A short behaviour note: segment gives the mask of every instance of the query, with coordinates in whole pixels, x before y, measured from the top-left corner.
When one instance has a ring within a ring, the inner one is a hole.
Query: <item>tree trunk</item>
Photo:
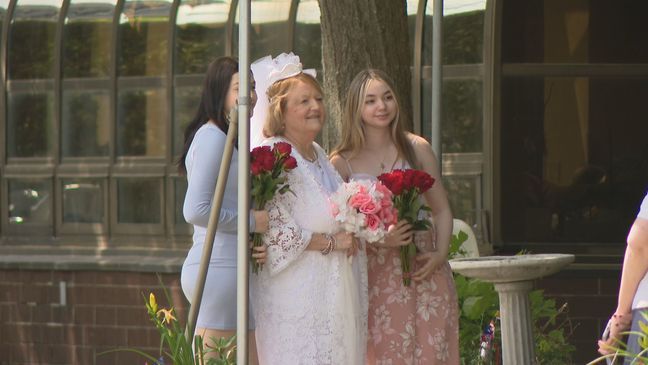
[[[394,80],[401,104],[401,112],[411,117],[411,74],[410,70],[411,60],[405,0],[319,0],[321,15],[323,69],[324,73],[324,91],[326,96],[329,125],[324,131],[323,141],[326,148],[334,147],[339,137],[339,124],[348,86],[355,75],[363,69],[371,67],[383,70]],[[408,123],[407,128],[411,130],[411,119],[407,117]]]

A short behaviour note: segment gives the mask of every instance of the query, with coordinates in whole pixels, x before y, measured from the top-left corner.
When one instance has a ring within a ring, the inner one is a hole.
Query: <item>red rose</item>
[[[394,171],[380,175],[378,178],[394,195],[398,195],[405,189],[404,182],[404,170],[394,170]]]
[[[274,144],[273,151],[274,153],[279,155],[280,156],[285,156],[290,155],[292,151],[292,147],[289,143],[283,142],[278,142]]]
[[[414,170],[416,171],[416,173],[414,177],[414,185],[418,188],[420,193],[422,193],[426,191],[432,187],[435,181],[435,179],[427,173],[423,171],[418,170]]]
[[[270,146],[258,146],[260,147],[255,147],[251,152],[251,158],[250,158],[252,162],[259,160],[260,156],[264,154],[265,153],[271,152],[271,150]]]
[[[410,169],[408,169],[404,171],[403,176],[403,180],[404,189],[406,190],[410,190],[414,188],[415,188],[415,183],[414,183],[416,175],[416,170]]]
[[[400,195],[406,188],[404,184],[404,182],[402,178],[399,178],[395,179],[390,190],[391,190],[394,195]]]
[[[259,163],[251,162],[250,166],[252,175],[255,176],[259,175],[263,172]]]
[[[261,160],[260,160],[262,167],[265,171],[272,171],[276,161],[275,160],[275,155],[271,152],[267,152],[261,155]]]
[[[264,172],[268,172],[272,170],[275,160],[274,154],[269,146],[262,146],[254,148],[251,152],[251,156],[250,161],[252,174],[256,176]]]
[[[293,169],[296,168],[297,164],[297,163],[296,159],[292,156],[289,156],[284,162],[284,163],[283,167],[285,171],[288,171]]]

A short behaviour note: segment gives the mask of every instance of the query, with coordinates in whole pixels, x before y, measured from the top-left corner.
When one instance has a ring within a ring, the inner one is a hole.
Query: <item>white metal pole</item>
[[[443,0],[433,0],[433,29],[432,60],[432,98],[431,119],[432,123],[431,134],[431,142],[432,148],[436,155],[440,172],[442,167],[441,132],[442,107],[441,103],[442,99],[442,87],[443,83],[442,68],[442,48],[443,34],[442,30],[443,18]]]
[[[250,83],[249,37],[250,19],[250,0],[239,0],[239,72],[238,117],[239,126],[238,143],[239,164],[238,169],[238,210],[239,214],[237,234],[238,240],[237,269],[237,364],[244,365],[248,364],[248,317],[249,307],[248,303],[249,283],[249,222],[246,218],[250,209],[249,194],[249,153],[250,135],[249,131]]]

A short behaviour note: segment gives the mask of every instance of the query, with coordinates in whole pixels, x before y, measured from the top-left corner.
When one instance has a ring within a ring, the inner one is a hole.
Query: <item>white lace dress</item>
[[[257,291],[253,299],[256,319],[256,338],[260,364],[265,365],[320,364],[365,364],[367,318],[366,273],[366,263],[357,256],[353,265],[342,250],[323,255],[318,251],[305,250],[313,233],[335,233],[340,229],[330,213],[329,194],[343,182],[319,145],[314,144],[318,154],[317,167],[312,166],[293,149],[293,154],[297,160],[298,167],[287,175],[292,192],[276,196],[267,206],[270,217],[270,227],[263,240],[268,247],[268,261],[258,276],[253,275],[253,284]],[[274,138],[263,142],[268,146],[284,139]]]

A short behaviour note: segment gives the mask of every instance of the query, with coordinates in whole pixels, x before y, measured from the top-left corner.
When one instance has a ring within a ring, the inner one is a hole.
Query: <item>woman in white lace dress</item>
[[[342,180],[330,163],[324,151],[314,140],[321,130],[325,119],[321,88],[315,78],[302,72],[296,56],[286,67],[276,66],[275,81],[268,87],[269,109],[264,129],[265,136],[270,138],[263,143],[268,146],[280,141],[291,143],[298,167],[286,174],[291,192],[276,196],[266,207],[269,213],[269,230],[264,235],[264,242],[267,246],[266,264],[253,283],[257,288],[254,304],[256,323],[256,336],[260,363],[264,365],[321,364],[364,364],[366,321],[366,301],[360,290],[362,280],[355,276],[351,261],[355,258],[356,242],[350,234],[342,232],[330,213],[329,195],[336,190]],[[262,76],[254,73],[257,80]]]

